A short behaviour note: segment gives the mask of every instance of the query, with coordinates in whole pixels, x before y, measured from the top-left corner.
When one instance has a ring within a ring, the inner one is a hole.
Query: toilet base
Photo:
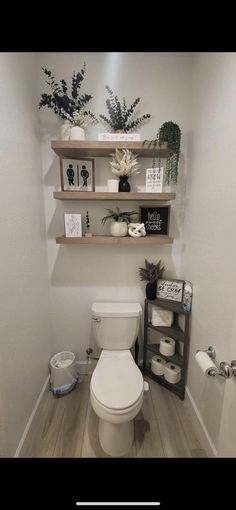
[[[133,443],[134,437],[134,425],[133,420],[123,423],[116,424],[108,422],[100,418],[99,421],[99,438],[101,446],[105,453],[113,457],[119,457],[124,455],[128,453]]]

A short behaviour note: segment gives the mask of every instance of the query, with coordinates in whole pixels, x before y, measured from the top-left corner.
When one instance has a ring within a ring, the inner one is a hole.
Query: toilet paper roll
[[[164,374],[164,378],[170,383],[175,384],[180,381],[181,377],[181,368],[177,365],[173,363],[170,362],[165,365]]]
[[[160,340],[160,353],[166,356],[173,356],[175,352],[175,342],[172,338],[166,337],[162,337]]]
[[[208,375],[211,370],[217,370],[217,367],[211,358],[207,353],[208,352],[200,351],[195,355],[195,358],[202,371],[205,375]]]
[[[159,356],[154,356],[151,361],[151,370],[154,374],[159,375],[163,375],[164,373],[165,366],[166,364],[166,360]]]

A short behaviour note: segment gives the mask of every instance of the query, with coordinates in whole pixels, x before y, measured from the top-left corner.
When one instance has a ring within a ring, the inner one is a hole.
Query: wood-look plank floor
[[[98,419],[91,406],[89,399],[89,390],[90,376],[82,376],[77,386],[70,394],[60,397],[56,397],[47,389],[44,394],[39,407],[30,428],[20,453],[20,457],[81,457],[85,458],[91,457],[100,458],[109,456],[101,449],[98,437]],[[135,438],[131,451],[124,457],[134,457],[145,458],[154,457],[158,458],[171,457],[175,458],[206,457],[206,452],[202,447],[195,433],[186,402],[181,400],[175,395],[152,380],[147,378],[150,386],[150,391],[145,393],[142,409],[136,417],[134,422]]]

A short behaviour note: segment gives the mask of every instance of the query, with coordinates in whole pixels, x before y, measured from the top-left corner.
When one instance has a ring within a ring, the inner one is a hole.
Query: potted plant
[[[148,281],[147,285],[146,286],[146,295],[147,299],[152,300],[156,299],[157,287],[157,282],[158,278],[161,278],[164,271],[165,267],[161,265],[162,263],[160,259],[158,263],[155,264],[150,262],[148,262],[145,258],[145,268],[139,268],[139,272],[140,280],[144,281]]]
[[[165,180],[168,186],[172,180],[173,183],[177,183],[178,175],[178,166],[180,153],[181,137],[181,131],[178,125],[171,121],[167,121],[160,127],[154,140],[145,140],[144,144],[148,143],[148,146],[151,147],[158,148],[159,145],[164,142],[167,142],[167,155],[165,175]],[[153,169],[155,166],[155,157],[153,163]],[[158,166],[161,167],[160,161]]]
[[[139,214],[135,211],[123,212],[122,213],[118,207],[115,209],[118,211],[114,211],[110,209],[106,209],[109,213],[108,215],[103,217],[101,221],[103,226],[104,224],[105,226],[106,221],[111,219],[112,220],[110,228],[111,235],[114,236],[122,237],[127,235],[128,228],[128,224],[132,222],[132,216]]]
[[[131,151],[127,149],[116,149],[115,153],[111,154],[112,158],[112,162],[110,164],[112,168],[112,172],[119,177],[119,192],[130,192],[130,185],[128,181],[128,177],[132,176],[139,173],[138,170],[139,166],[137,159],[138,156]]]
[[[141,117],[135,118],[135,110],[140,101],[139,96],[128,108],[125,98],[123,98],[122,104],[117,95],[115,95],[110,87],[106,85],[106,90],[108,91],[109,97],[106,101],[107,111],[108,109],[108,117],[102,114],[99,116],[102,121],[108,129],[112,132],[128,132],[132,131],[137,128],[141,127],[151,116],[150,114],[146,114]]]
[[[42,69],[47,78],[46,82],[51,89],[51,94],[43,93],[39,103],[39,109],[46,107],[50,108],[61,119],[63,119],[64,123],[61,130],[62,139],[84,139],[84,127],[91,123],[96,123],[98,122],[94,114],[87,110],[86,109],[86,105],[93,97],[89,94],[79,94],[79,89],[80,89],[85,76],[86,67],[85,62],[80,72],[74,72],[72,78],[70,90],[72,91],[69,94],[67,82],[62,78],[59,82],[60,84],[57,83],[51,71],[46,68],[42,67]],[[70,128],[74,128],[74,133],[70,134]]]

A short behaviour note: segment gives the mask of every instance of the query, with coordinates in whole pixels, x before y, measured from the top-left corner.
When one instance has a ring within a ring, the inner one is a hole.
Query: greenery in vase
[[[118,207],[116,207],[116,211],[114,211],[110,209],[106,209],[109,213],[109,215],[105,216],[101,219],[102,225],[105,225],[106,221],[111,219],[112,220],[122,222],[126,222],[127,224],[132,222],[132,216],[139,214],[135,211],[123,212],[122,213]]]
[[[41,94],[39,105],[39,109],[46,107],[53,110],[54,113],[62,119],[70,121],[73,125],[84,126],[90,123],[96,123],[98,122],[95,116],[91,111],[86,109],[87,103],[91,100],[93,96],[89,94],[80,94],[79,90],[85,77],[86,65],[84,62],[83,68],[79,71],[73,73],[70,89],[67,83],[64,79],[59,80],[59,85],[56,81],[51,71],[46,68],[42,67],[43,72],[46,76],[46,82],[52,90],[50,94],[45,93]]]
[[[167,157],[165,175],[165,179],[168,185],[171,181],[177,184],[178,174],[178,166],[180,153],[181,137],[181,131],[178,125],[171,121],[167,121],[160,127],[156,136],[155,140],[145,140],[144,144],[148,142],[148,146],[151,147],[158,148],[162,143],[167,142]],[[155,157],[153,163],[153,167],[155,167]]]
[[[140,101],[139,96],[128,108],[125,97],[122,102],[122,104],[117,95],[115,95],[110,87],[106,85],[106,89],[108,92],[109,97],[106,101],[106,104],[108,112],[108,117],[102,114],[98,115],[107,128],[113,132],[117,131],[121,131],[128,132],[137,129],[143,125],[151,116],[150,114],[145,114],[140,117],[136,117],[135,109]]]
[[[138,170],[140,166],[137,160],[138,155],[136,155],[131,151],[127,149],[116,149],[116,151],[115,152],[111,154],[113,160],[110,164],[112,168],[112,172],[119,177],[124,176],[130,177],[131,176],[140,173]]]
[[[161,278],[163,273],[165,269],[164,264],[162,267],[162,263],[160,259],[157,264],[150,262],[145,259],[145,268],[139,268],[139,272],[140,280],[144,281],[148,281],[149,283],[153,283],[157,281],[158,278]]]

